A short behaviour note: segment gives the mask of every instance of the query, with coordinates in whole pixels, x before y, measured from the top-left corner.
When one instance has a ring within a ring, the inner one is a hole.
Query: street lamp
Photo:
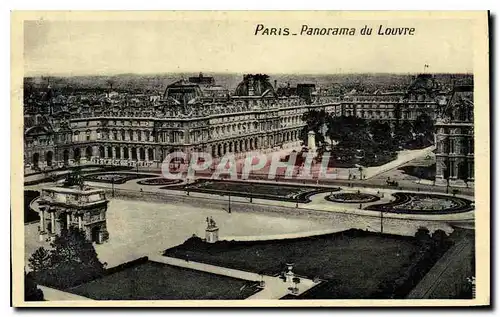
[[[228,185],[227,184],[225,185],[224,186],[225,191],[228,195],[228,208],[227,212],[230,213],[231,213],[231,193],[228,189]],[[220,194],[223,196],[224,194],[225,193]]]
[[[383,211],[381,211],[380,214],[380,232],[383,233]]]
[[[112,182],[112,197],[115,197],[115,190],[114,185],[115,179],[114,175],[111,180]]]

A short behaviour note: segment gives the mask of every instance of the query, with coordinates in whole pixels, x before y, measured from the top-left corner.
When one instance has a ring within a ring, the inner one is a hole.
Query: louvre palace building
[[[436,110],[448,104],[451,91],[442,91],[432,75],[426,74],[416,76],[411,84],[402,91],[376,91],[370,94],[351,91],[340,95],[311,84],[299,84],[294,87],[273,85],[266,74],[245,75],[233,91],[217,85],[213,78],[201,75],[179,80],[167,85],[162,94],[135,94],[131,93],[74,91],[70,93],[59,93],[49,85],[33,93],[25,88],[24,105],[24,157],[25,169],[35,171],[77,164],[98,164],[132,166],[157,167],[170,152],[181,151],[185,152],[204,151],[218,158],[230,152],[241,158],[248,152],[257,150],[266,153],[284,148],[301,147],[301,134],[306,124],[302,121],[303,114],[311,110],[322,110],[335,115],[355,116],[368,120],[379,120],[393,125],[397,122],[413,121],[423,112],[436,119]]]
[[[473,85],[457,85],[453,90],[451,97],[446,105],[437,109],[437,116],[435,125],[436,129],[436,184],[441,185],[446,185],[461,186],[466,185],[471,187],[474,183],[474,116]]]

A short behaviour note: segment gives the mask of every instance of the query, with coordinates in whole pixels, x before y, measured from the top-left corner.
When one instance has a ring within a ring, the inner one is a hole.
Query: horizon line
[[[259,73],[263,74],[278,75],[291,75],[314,76],[350,75],[418,75],[422,74],[441,75],[474,75],[474,72],[463,71],[451,72],[423,72],[425,71],[417,72],[410,71],[406,72],[356,72],[334,73],[316,73],[312,72],[310,73],[306,72],[302,73],[270,72],[235,72],[217,71],[213,72],[197,71],[177,71],[173,72],[160,72],[156,73],[152,72],[143,73],[139,72],[136,73],[132,72],[116,73],[104,74],[100,73],[68,74],[59,73],[51,74],[27,74],[23,75],[23,78],[36,77],[115,77],[131,75],[138,76],[157,76],[173,74],[179,75],[186,74],[203,74],[232,75],[255,74]]]

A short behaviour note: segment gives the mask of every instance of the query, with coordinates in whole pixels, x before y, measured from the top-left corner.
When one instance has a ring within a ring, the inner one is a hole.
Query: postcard
[[[486,306],[490,305],[490,253],[489,12],[423,11],[114,11],[20,11],[11,13],[12,37],[12,131],[11,182],[13,307],[259,307]]]

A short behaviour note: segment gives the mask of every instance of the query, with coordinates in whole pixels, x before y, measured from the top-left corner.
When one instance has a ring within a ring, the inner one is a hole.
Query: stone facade
[[[412,85],[405,92],[385,93],[378,92],[368,95],[352,92],[343,96],[329,96],[313,91],[305,98],[295,95],[278,95],[266,75],[246,75],[232,95],[216,86],[205,84],[205,77],[201,77],[204,85],[183,80],[178,81],[168,86],[162,96],[148,95],[133,95],[110,93],[97,96],[92,100],[83,93],[78,96],[55,96],[54,92],[45,93],[41,102],[25,97],[25,116],[24,161],[28,171],[77,164],[100,164],[159,167],[164,158],[170,153],[177,151],[185,152],[200,151],[211,153],[213,157],[220,157],[230,152],[242,158],[247,152],[257,150],[265,153],[283,148],[301,146],[300,136],[305,124],[302,119],[303,114],[311,110],[322,110],[335,115],[357,116],[369,120],[376,119],[394,124],[398,121],[414,121],[420,113],[428,113],[433,119],[435,108],[447,98],[437,88],[432,76],[424,75],[417,77]]]
[[[474,121],[473,86],[456,86],[449,103],[438,111],[438,118],[435,125],[436,129],[436,184],[446,186],[446,185],[459,186],[473,186],[474,182]]]

